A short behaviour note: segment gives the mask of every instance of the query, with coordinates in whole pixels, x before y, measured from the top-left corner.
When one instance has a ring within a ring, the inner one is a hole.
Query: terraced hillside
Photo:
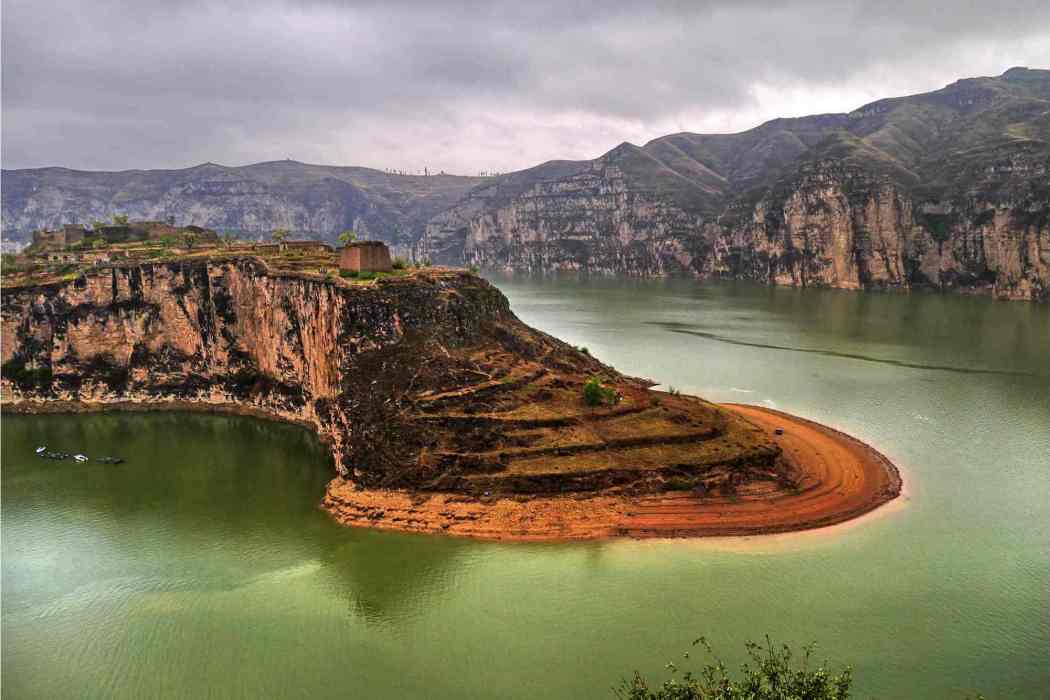
[[[573,350],[560,347],[533,361],[522,361],[502,347],[477,349],[462,359],[465,365],[480,368],[481,382],[449,391],[422,391],[410,399],[416,411],[412,422],[427,439],[420,455],[420,488],[427,490],[500,493],[554,494],[563,492],[696,490],[700,492],[731,491],[744,482],[765,478],[790,486],[790,477],[775,463],[779,451],[759,430],[720,408],[699,399],[649,391],[644,382],[621,377],[604,367],[599,373],[619,398],[613,405],[590,407],[583,400],[583,387],[594,367],[574,364]]]

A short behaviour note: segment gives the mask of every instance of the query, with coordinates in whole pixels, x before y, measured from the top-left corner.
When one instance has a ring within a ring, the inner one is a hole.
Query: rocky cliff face
[[[909,190],[890,179],[850,170],[834,162],[821,161],[802,169],[790,186],[765,196],[747,212],[747,218],[731,226],[711,228],[712,249],[695,266],[699,274],[732,277],[785,285],[849,288],[931,288],[986,292],[1008,299],[1047,299],[1050,292],[1050,233],[1046,200],[1023,195],[1012,200],[978,196],[959,201],[918,202]],[[1036,182],[1047,179],[1046,164],[1027,162],[1018,166]]]
[[[537,183],[506,203],[499,203],[499,188],[486,188],[472,194],[468,201],[435,218],[427,225],[416,255],[448,263],[466,262],[484,267],[506,267],[528,271],[579,270],[609,273],[660,274],[669,269],[688,267],[701,218],[686,212],[654,193],[633,189],[618,166],[607,160],[598,161],[586,170],[558,180]]]
[[[105,216],[118,211],[147,219],[174,215],[182,222],[263,234],[277,227],[332,238],[347,227],[437,262],[533,271],[577,270],[604,274],[726,276],[773,284],[854,288],[921,288],[989,293],[1003,298],[1047,300],[1050,290],[1050,71],[1016,68],[994,77],[964,79],[935,92],[877,101],[849,113],[773,120],[741,134],[673,134],[639,147],[624,143],[594,161],[554,161],[494,179],[396,176],[362,168],[335,168],[280,161],[230,169],[210,164],[182,171],[84,173],[58,169],[4,172],[3,213],[5,235],[26,236],[31,228]]]
[[[201,261],[117,267],[59,284],[3,291],[2,392],[5,406],[115,405],[209,407],[265,415],[310,426],[333,445],[338,465],[345,470],[363,432],[383,430],[375,417],[384,413],[399,395],[389,384],[406,379],[394,369],[403,354],[421,354],[476,343],[497,324],[515,322],[503,295],[478,277],[451,273],[356,287],[298,277],[269,274],[262,263],[251,258],[218,262]]]
[[[530,271],[571,270],[642,275],[684,272],[702,277],[725,276],[775,284],[853,288],[917,288],[986,292],[1008,299],[1048,299],[1050,288],[1050,71],[1012,70],[999,77],[964,80],[933,93],[877,102],[850,113],[773,121],[738,135],[679,134],[658,139],[640,148],[626,143],[593,162],[578,164],[572,172],[552,174],[546,166],[514,174],[513,187],[500,180],[475,189],[462,202],[430,221],[418,245],[418,254],[449,261]]]
[[[651,392],[648,382],[623,376],[585,353],[519,322],[501,293],[479,277],[455,270],[433,270],[361,284],[273,271],[260,259],[248,257],[117,266],[58,283],[3,290],[0,392],[5,410],[179,409],[232,411],[293,422],[312,428],[331,446],[337,468],[356,485],[486,495],[608,491],[720,490],[730,495],[738,487],[758,480],[777,489],[794,489],[793,467],[780,460],[781,452],[766,433],[732,413],[696,398]]]
[[[345,229],[355,229],[361,236],[380,239],[395,245],[409,246],[426,220],[459,200],[465,192],[485,179],[447,175],[420,176],[392,174],[367,168],[318,166],[286,160],[238,167],[229,167],[209,163],[187,169],[111,172],[90,172],[53,168],[3,171],[3,231],[5,239],[28,240],[32,230],[56,228],[64,223],[88,223],[96,219],[108,221],[115,214],[124,214],[133,219],[164,220],[171,215],[181,225],[199,225],[221,231],[228,230],[247,236],[268,236],[273,229],[284,228],[299,236],[334,240]]]
[[[559,181],[539,183],[511,202],[489,208],[482,197],[447,212],[428,225],[417,254],[450,263],[462,261],[480,266],[528,271],[577,270],[608,274],[656,275],[682,272],[702,277],[728,277],[782,285],[848,288],[928,288],[982,292],[1009,299],[1047,299],[1050,292],[1050,201],[1023,195],[1012,202],[980,197],[962,201],[917,202],[910,192],[890,179],[842,168],[836,162],[822,161],[805,168],[794,181],[735,213],[739,218],[731,224],[710,222],[651,192],[632,189],[616,166],[601,166]],[[1047,180],[1046,163],[1025,163],[1018,166],[1036,182]]]

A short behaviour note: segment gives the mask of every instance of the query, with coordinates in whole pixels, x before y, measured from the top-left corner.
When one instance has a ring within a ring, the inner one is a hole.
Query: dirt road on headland
[[[797,489],[787,489],[771,481],[743,485],[734,495],[682,493],[636,496],[610,494],[542,497],[522,496],[478,499],[458,494],[434,494],[356,489],[352,483],[336,478],[329,485],[323,505],[340,524],[392,530],[439,533],[495,540],[575,540],[624,536],[640,538],[753,535],[805,530],[841,523],[864,514],[900,495],[901,479],[895,466],[875,449],[843,433],[805,419],[758,406],[727,404],[723,406],[768,432],[783,450],[782,458],[795,474]]]

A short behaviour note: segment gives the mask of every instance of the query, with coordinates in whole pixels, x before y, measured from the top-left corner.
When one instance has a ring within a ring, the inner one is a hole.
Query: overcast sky
[[[337,0],[3,0],[2,21],[2,166],[8,168],[54,165],[90,169],[184,167],[208,161],[232,165],[287,158],[316,163],[467,173],[516,170],[553,158],[593,158],[625,140],[638,144],[677,131],[726,132],[744,130],[773,117],[850,110],[877,98],[933,90],[962,77],[999,74],[1013,65],[1050,68],[1050,3],[1046,0],[957,3],[948,0],[900,2],[817,0],[810,2],[649,2],[645,0],[589,2],[523,0],[485,5],[451,0],[344,2]]]

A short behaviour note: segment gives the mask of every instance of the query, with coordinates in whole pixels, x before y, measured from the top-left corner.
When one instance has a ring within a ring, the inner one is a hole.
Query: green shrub
[[[829,669],[826,661],[811,669],[810,662],[815,645],[804,646],[802,656],[795,662],[793,651],[786,645],[774,646],[767,636],[765,646],[749,642],[746,646],[750,660],[741,666],[739,679],[732,677],[724,663],[715,656],[704,637],[694,641],[693,646],[701,645],[713,659],[697,673],[687,671],[677,678],[678,669],[674,663],[667,664],[671,678],[651,689],[647,680],[636,671],[632,679],[623,681],[615,691],[617,696],[625,700],[782,700],[788,698],[800,700],[844,700],[848,698],[852,680],[852,670],[847,666],[837,673]]]
[[[586,346],[576,346],[576,348],[575,349],[585,355],[590,356],[591,354],[589,350]]]
[[[342,269],[339,272],[340,277],[347,278],[355,278],[358,276],[358,272],[351,270]]]
[[[615,403],[617,398],[616,392],[612,389],[604,386],[598,377],[592,377],[584,384],[583,391],[584,402],[589,406],[611,405]]]
[[[395,257],[392,263],[392,268],[395,270],[403,270],[407,268],[408,264],[406,260],[400,257]]]

